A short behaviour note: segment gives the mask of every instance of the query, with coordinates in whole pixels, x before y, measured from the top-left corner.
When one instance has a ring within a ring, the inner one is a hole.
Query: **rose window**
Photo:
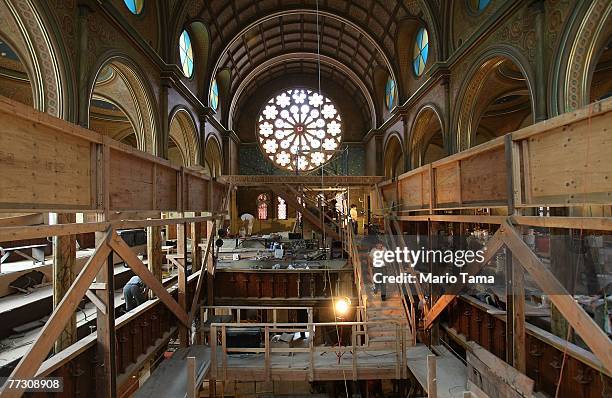
[[[260,146],[265,154],[275,165],[289,170],[307,171],[315,169],[330,160],[340,145],[342,134],[341,118],[335,106],[330,99],[308,89],[292,89],[275,96],[266,103],[258,119],[258,138]]]

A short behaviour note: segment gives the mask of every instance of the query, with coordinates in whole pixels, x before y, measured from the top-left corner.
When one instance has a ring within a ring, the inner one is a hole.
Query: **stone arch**
[[[200,164],[200,154],[198,132],[192,115],[184,108],[178,106],[171,114],[171,121],[169,127],[168,159],[174,164],[178,166],[183,166],[188,167]]]
[[[143,151],[158,155],[158,122],[156,118],[156,107],[151,90],[138,67],[127,57],[120,55],[104,57],[104,62],[100,62],[90,84],[90,100],[88,110],[89,127],[113,138],[118,138],[113,132],[114,125],[107,123],[105,128],[96,123],[92,117],[96,101],[106,101],[118,107],[132,126],[136,147]],[[109,115],[116,118],[118,115]]]
[[[55,25],[50,19],[50,13],[45,8],[44,2],[35,2],[31,0],[6,0],[0,3],[0,35],[7,40],[18,55],[27,72],[28,79],[32,89],[32,104],[34,108],[60,118],[69,120],[72,114],[68,99],[71,90],[68,85],[67,60],[61,55],[64,54],[62,42],[48,29]]]
[[[391,132],[387,138],[384,145],[384,175],[389,179],[395,178],[404,172],[404,153],[402,141],[400,134],[397,132]]]
[[[555,63],[550,84],[551,98],[557,98],[551,104],[551,114],[554,115],[575,110],[586,105],[591,102],[591,85],[597,62],[605,48],[609,43],[612,37],[612,2],[605,0],[596,0],[592,2],[581,2],[575,9],[571,19],[573,23],[568,25],[565,31],[555,58],[559,61]]]
[[[476,60],[468,70],[468,78],[464,80],[459,91],[459,105],[455,110],[455,117],[457,129],[453,142],[455,151],[461,151],[477,145],[477,133],[480,125],[485,119],[500,122],[509,122],[500,127],[493,129],[501,135],[517,129],[526,124],[533,123],[533,116],[535,112],[534,75],[526,59],[514,47],[502,45],[485,50]],[[504,118],[492,118],[490,112],[501,112],[498,108],[505,108]],[[525,113],[529,114],[530,120],[525,121]],[[514,119],[510,122],[510,111]]]
[[[214,135],[210,134],[206,141],[205,152],[205,172],[213,177],[219,177],[222,173],[223,159],[222,157],[221,146],[218,140]]]
[[[434,104],[427,104],[420,108],[412,124],[410,131],[410,139],[407,151],[410,155],[411,167],[416,168],[428,163],[438,160],[448,155],[448,146],[445,137],[441,113]]]

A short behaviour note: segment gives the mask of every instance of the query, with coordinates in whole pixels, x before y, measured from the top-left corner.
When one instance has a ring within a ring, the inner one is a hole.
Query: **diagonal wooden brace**
[[[161,284],[144,264],[129,247],[120,236],[113,232],[112,236],[109,243],[113,250],[126,262],[136,275],[138,275],[142,280],[170,310],[179,320],[185,327],[190,327],[188,314],[174,299],[168,292],[165,287]]]
[[[198,300],[205,277],[205,269],[201,267],[200,271],[200,275],[198,277],[197,283],[189,313],[189,322],[191,323],[195,315]],[[207,259],[210,254],[214,235],[214,229],[210,229],[208,237],[206,250],[203,259],[205,265]],[[194,250],[200,250],[198,248]]]
[[[612,372],[612,344],[606,334],[574,299],[554,275],[528,246],[513,226],[506,222],[501,225],[504,229],[502,238],[505,243],[519,261],[524,269],[529,273],[559,311],[576,331],[592,351],[594,355],[598,357],[608,372]]]
[[[74,312],[107,258],[111,251],[109,245],[110,237],[113,232],[109,230],[106,234],[105,238],[100,241],[93,255],[89,259],[73,283],[67,293],[55,309],[41,330],[35,342],[19,362],[11,374],[10,379],[31,379],[35,376],[42,362],[47,356],[53,345],[63,330],[68,319]],[[18,387],[9,389],[6,382],[0,394],[4,398],[17,398],[22,396],[24,390]]]

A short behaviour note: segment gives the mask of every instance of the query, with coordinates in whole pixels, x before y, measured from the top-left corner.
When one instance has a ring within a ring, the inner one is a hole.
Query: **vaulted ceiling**
[[[383,70],[397,80],[398,68],[396,35],[402,20],[419,18],[429,25],[434,21],[433,14],[439,10],[439,1],[337,0],[201,0],[185,2],[177,10],[177,21],[201,21],[208,27],[210,40],[208,70],[209,79],[221,70],[228,70],[231,77],[227,95],[230,102],[223,115],[224,122],[231,126],[237,116],[234,111],[262,85],[283,75],[298,74],[318,76],[320,63],[321,76],[344,87],[346,94],[355,100],[355,104],[369,128],[374,128],[381,118],[376,99],[375,70]],[[314,56],[320,52],[321,58]]]

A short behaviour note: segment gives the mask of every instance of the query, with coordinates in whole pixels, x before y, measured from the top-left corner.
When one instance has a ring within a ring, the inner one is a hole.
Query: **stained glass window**
[[[278,204],[277,205],[277,215],[278,219],[282,220],[286,220],[287,218],[287,207],[286,202],[283,198],[279,197],[277,197]]]
[[[479,12],[483,10],[489,5],[490,1],[491,0],[471,0],[471,5],[474,10]]]
[[[142,11],[144,3],[144,0],[124,0],[124,2],[127,7],[130,11],[132,13],[136,15],[140,14]]]
[[[258,140],[263,152],[275,165],[289,170],[308,171],[320,166],[330,160],[340,145],[342,137],[342,129],[341,118],[335,106],[330,99],[320,94],[307,89],[291,89],[273,97],[266,103],[258,119]]]
[[[180,36],[179,45],[180,62],[183,73],[186,77],[191,77],[193,73],[194,64],[193,51],[191,39],[187,31],[184,29]]]
[[[413,67],[414,71],[417,76],[421,76],[425,68],[426,63],[427,63],[429,47],[428,32],[425,28],[420,28],[416,35],[414,51],[413,60]]]
[[[267,213],[267,205],[268,199],[266,194],[260,194],[257,199],[258,219],[261,220],[266,220],[268,216]]]
[[[386,84],[385,91],[385,97],[386,105],[389,110],[391,110],[395,104],[395,102],[397,90],[395,82],[392,78],[389,78]]]
[[[209,95],[209,104],[211,108],[215,111],[217,110],[219,102],[218,84],[217,83],[216,79],[212,82]]]

